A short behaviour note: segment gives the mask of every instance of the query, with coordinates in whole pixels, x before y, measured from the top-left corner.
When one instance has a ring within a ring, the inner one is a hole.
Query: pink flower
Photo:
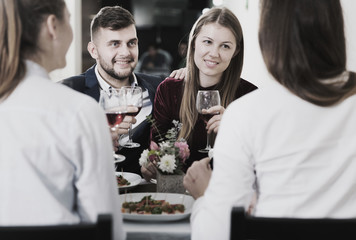
[[[151,151],[152,150],[159,151],[160,149],[158,145],[153,141],[151,141],[150,146]]]
[[[183,160],[183,164],[184,163],[186,159],[190,156],[190,152],[188,144],[184,141],[177,141],[179,142],[175,142],[174,146],[179,148],[179,155],[182,160]]]

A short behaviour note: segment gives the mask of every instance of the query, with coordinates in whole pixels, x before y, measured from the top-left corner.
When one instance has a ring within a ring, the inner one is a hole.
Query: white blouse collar
[[[35,62],[31,60],[25,60],[26,68],[26,70],[27,74],[32,75],[38,75],[42,77],[47,78],[49,79],[49,75],[47,71],[42,66]]]

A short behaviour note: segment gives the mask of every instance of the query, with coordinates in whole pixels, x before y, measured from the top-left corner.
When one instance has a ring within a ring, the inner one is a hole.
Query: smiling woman
[[[187,59],[187,76],[186,80],[180,80],[169,78],[162,82],[158,88],[155,100],[154,118],[163,136],[171,127],[172,120],[179,120],[183,125],[178,138],[187,139],[191,152],[191,156],[186,160],[185,171],[195,161],[207,156],[207,153],[199,153],[198,150],[204,148],[206,143],[207,133],[217,133],[219,128],[220,122],[225,109],[232,101],[256,89],[254,85],[241,78],[240,75],[242,70],[244,49],[242,30],[239,22],[235,15],[228,8],[213,8],[201,16],[195,23],[190,33],[189,39]],[[219,113],[214,115],[205,125],[203,117],[198,115],[196,108],[196,97],[199,90],[218,90],[221,97],[221,106],[217,106],[207,109],[206,114]],[[148,166],[141,169],[145,178],[154,177],[155,172],[149,172],[150,167]],[[157,140],[157,133],[153,128],[152,132],[153,140]]]
[[[209,87],[218,84],[225,70],[227,69],[234,54],[236,54],[236,42],[233,34],[228,28],[224,27],[217,23],[211,23],[204,26],[201,31],[197,36],[195,44],[194,61],[199,71],[200,82],[200,86],[205,87]]]

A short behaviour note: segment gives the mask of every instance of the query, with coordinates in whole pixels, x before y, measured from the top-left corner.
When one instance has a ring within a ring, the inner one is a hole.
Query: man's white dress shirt
[[[51,82],[46,71],[35,62],[26,61],[27,73],[23,80],[9,97],[0,103],[0,225],[6,226],[21,225],[42,225],[61,224],[96,221],[98,214],[109,213],[113,215],[114,222],[113,226],[115,239],[124,239],[123,225],[114,170],[111,139],[105,116],[103,111],[94,99],[74,91],[65,86]]]
[[[210,182],[204,196],[195,201],[191,217],[192,231],[192,239],[229,239],[231,209],[233,205],[248,207],[254,194],[254,186],[257,186],[257,201],[253,215],[258,216],[281,217],[316,218],[330,217],[335,218],[356,218],[356,96],[349,97],[341,103],[328,107],[320,107],[303,100],[290,92],[276,82],[265,88],[257,90],[242,97],[231,104],[224,113],[214,149],[214,168]]]

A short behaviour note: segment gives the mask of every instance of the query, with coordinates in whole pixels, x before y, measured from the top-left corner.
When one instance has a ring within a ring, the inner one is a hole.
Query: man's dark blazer
[[[138,148],[123,148],[117,152],[125,156],[126,160],[120,163],[118,163],[117,168],[118,171],[132,172],[141,175],[139,163],[139,159],[142,152],[149,147],[150,139],[150,130],[151,124],[146,120],[139,125],[135,128],[133,134],[132,138],[134,142],[138,142],[141,146]],[[95,74],[95,64],[85,72],[77,76],[75,76],[65,79],[60,82],[61,83],[68,86],[77,91],[93,97],[98,103],[100,95],[100,89],[98,81]],[[163,79],[159,77],[143,74],[135,73],[138,83],[138,85],[148,90],[150,100],[153,106],[154,99],[156,90],[158,85]]]

